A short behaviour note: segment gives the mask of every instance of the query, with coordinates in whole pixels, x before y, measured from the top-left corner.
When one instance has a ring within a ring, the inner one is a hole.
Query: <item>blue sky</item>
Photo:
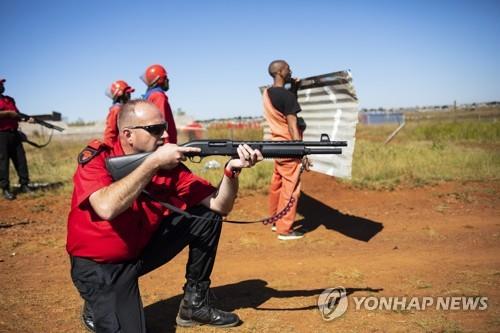
[[[0,75],[7,79],[6,94],[13,96],[22,112],[36,114],[57,110],[69,119],[100,120],[105,118],[111,101],[103,94],[106,88],[115,79],[124,79],[136,89],[134,96],[139,97],[146,88],[139,77],[148,65],[159,62],[166,67],[171,83],[169,97],[173,109],[181,108],[198,119],[261,115],[261,102],[258,87],[271,82],[267,72],[268,63],[275,59],[287,59],[296,77],[303,77],[351,68],[361,107],[369,108],[445,104],[500,100],[500,19],[500,1],[293,1],[118,1],[76,0],[54,1],[0,0],[2,41],[0,60]]]

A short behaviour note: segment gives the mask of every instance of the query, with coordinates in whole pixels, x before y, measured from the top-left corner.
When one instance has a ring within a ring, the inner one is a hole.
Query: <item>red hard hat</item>
[[[122,96],[126,93],[131,93],[135,91],[135,89],[134,89],[128,85],[129,84],[122,80],[118,80],[114,82],[113,82],[109,88],[107,89],[106,94],[108,97],[114,100],[115,99]]]
[[[145,72],[141,77],[144,83],[148,86],[152,86],[155,84],[160,84],[160,85],[164,83],[167,77],[167,73],[164,67],[160,65],[156,64],[155,64],[148,67]]]

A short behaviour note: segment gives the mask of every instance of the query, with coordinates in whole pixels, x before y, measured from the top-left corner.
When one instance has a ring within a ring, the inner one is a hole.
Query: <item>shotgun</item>
[[[201,149],[201,152],[191,153],[186,153],[185,156],[189,157],[192,161],[199,162],[204,157],[217,155],[222,156],[238,157],[237,148],[240,144],[247,144],[253,149],[258,149],[262,154],[264,158],[295,158],[299,159],[307,155],[316,154],[342,154],[342,147],[347,147],[347,141],[330,141],[328,134],[322,134],[319,141],[242,141],[220,140],[194,140],[181,145],[184,147],[196,147]],[[134,154],[108,158],[106,164],[108,170],[115,181],[124,177],[138,167],[151,152]],[[194,159],[199,156],[199,160]]]
[[[28,115],[23,113],[19,113],[20,118],[24,121],[26,121],[30,118],[33,118],[35,123],[48,128],[50,129],[54,129],[60,132],[64,131],[64,128],[52,124],[45,121],[46,120],[56,121],[60,121],[61,119],[61,114],[58,112],[53,111],[52,114],[48,115]]]

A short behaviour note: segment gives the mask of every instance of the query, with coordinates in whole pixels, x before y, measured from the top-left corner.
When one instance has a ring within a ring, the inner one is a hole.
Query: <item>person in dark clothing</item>
[[[17,173],[19,177],[20,191],[24,193],[32,191],[29,185],[29,175],[26,157],[22,143],[22,139],[18,130],[20,118],[19,111],[16,106],[15,101],[12,97],[4,95],[5,88],[4,85],[5,79],[0,78],[0,187],[3,193],[3,197],[8,200],[14,200],[16,197],[10,188],[9,175],[9,160],[12,160]],[[33,121],[30,117],[29,121]]]

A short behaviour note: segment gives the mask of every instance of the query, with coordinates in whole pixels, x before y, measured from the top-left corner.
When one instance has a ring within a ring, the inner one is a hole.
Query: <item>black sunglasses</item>
[[[168,127],[167,123],[160,123],[162,124],[157,124],[144,126],[140,126],[126,127],[129,129],[143,129],[147,131],[154,136],[161,136],[168,128]]]

